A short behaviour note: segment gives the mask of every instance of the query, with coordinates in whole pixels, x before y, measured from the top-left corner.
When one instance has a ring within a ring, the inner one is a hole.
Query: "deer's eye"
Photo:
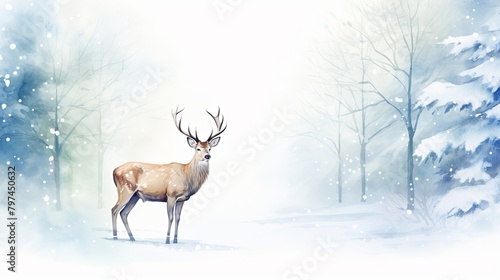
[[[197,151],[201,151],[201,149],[199,148],[197,148]]]

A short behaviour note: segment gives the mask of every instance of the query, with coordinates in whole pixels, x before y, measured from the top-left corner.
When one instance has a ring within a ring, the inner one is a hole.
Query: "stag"
[[[167,202],[168,226],[166,244],[170,243],[171,226],[175,215],[175,230],[173,243],[177,243],[178,230],[181,212],[184,202],[199,191],[209,174],[209,161],[211,157],[210,152],[211,148],[217,146],[220,140],[220,136],[228,126],[224,122],[224,118],[220,113],[220,107],[216,115],[207,112],[215,122],[217,131],[213,130],[206,141],[199,141],[196,129],[193,137],[188,125],[187,134],[182,128],[182,117],[178,119],[179,115],[184,109],[177,108],[171,115],[178,130],[187,137],[188,146],[194,149],[194,155],[191,161],[185,164],[174,162],[167,164],[154,164],[138,162],[128,162],[116,168],[113,172],[113,177],[118,193],[118,200],[112,211],[113,238],[117,240],[117,214],[119,213],[131,241],[135,241],[127,220],[128,215],[140,198],[144,202],[148,201]]]

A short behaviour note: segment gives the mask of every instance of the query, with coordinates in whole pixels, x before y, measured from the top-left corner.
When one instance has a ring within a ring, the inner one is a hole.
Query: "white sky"
[[[204,130],[203,121],[210,121],[204,111],[206,109],[214,110],[220,106],[230,126],[232,137],[235,141],[232,146],[236,145],[249,134],[256,133],[269,122],[273,109],[279,110],[294,103],[299,94],[303,92],[309,79],[313,72],[309,62],[310,54],[315,52],[315,43],[325,31],[324,24],[331,19],[330,13],[337,10],[338,5],[329,1],[317,1],[312,5],[302,1],[243,1],[232,10],[223,14],[224,19],[220,18],[213,5],[216,1],[156,1],[147,0],[122,2],[118,1],[108,1],[98,10],[115,18],[118,28],[122,20],[126,33],[135,38],[139,49],[159,64],[162,69],[169,72],[169,77],[150,95],[163,97],[158,101],[165,107],[165,120],[159,120],[158,124],[173,130],[168,112],[178,104],[186,108],[185,119],[195,125],[202,122],[200,132]],[[82,6],[77,11],[83,14]],[[222,141],[228,141],[227,134]],[[150,145],[158,146],[158,142]],[[141,125],[147,131],[148,127]]]
[[[129,3],[140,17],[140,32],[143,36],[144,47],[149,49],[159,61],[165,62],[175,78],[166,85],[179,102],[190,108],[193,104],[211,108],[218,106],[240,113],[251,113],[251,109],[265,109],[289,99],[301,90],[301,82],[310,74],[307,53],[314,50],[314,41],[319,32],[323,32],[322,25],[328,17],[328,13],[335,8],[331,1],[319,1],[312,5],[305,2],[277,1],[243,1],[232,10],[221,13],[214,8],[214,3],[222,3],[226,1],[196,1],[196,3],[185,1],[170,1],[160,4],[156,1],[133,1]],[[184,96],[190,98],[185,101]]]
[[[274,110],[292,112],[299,96],[307,89],[310,78],[316,70],[309,60],[316,52],[315,43],[325,35],[325,24],[332,20],[332,13],[339,13],[339,5],[332,1],[317,1],[313,4],[303,1],[243,1],[232,10],[222,14],[222,20],[213,4],[227,1],[160,1],[145,0],[141,1],[129,1],[114,13],[114,1],[100,7],[119,21],[123,17],[133,21],[123,23],[144,53],[159,63],[171,75],[150,95],[161,96],[156,105],[166,109],[161,119],[145,121],[138,116],[134,131],[129,132],[133,146],[124,142],[115,153],[109,153],[107,163],[111,169],[126,161],[142,161],[158,163],[167,163],[172,161],[187,162],[193,157],[184,137],[177,132],[169,115],[170,110],[178,104],[187,109],[184,114],[185,126],[188,122],[198,127],[200,138],[207,137],[212,124],[204,109],[215,110],[219,105],[228,123],[228,129],[222,136],[220,145],[213,150],[212,175],[219,170],[224,170],[227,162],[234,159],[242,165],[242,173],[232,179],[231,185],[235,187],[243,184],[249,187],[235,191],[223,191],[225,200],[238,202],[244,196],[257,196],[270,188],[286,187],[286,173],[297,171],[286,169],[292,163],[283,161],[282,152],[288,153],[285,141],[275,134],[271,142],[250,161],[237,148],[243,143],[268,128],[270,119],[275,116]],[[265,198],[271,205],[275,193]]]

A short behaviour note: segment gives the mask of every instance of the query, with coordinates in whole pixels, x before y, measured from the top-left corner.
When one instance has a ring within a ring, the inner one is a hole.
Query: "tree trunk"
[[[407,185],[408,189],[407,206],[407,211],[410,212],[414,210],[415,206],[415,191],[413,171],[414,171],[414,162],[413,158],[414,148],[414,142],[415,128],[413,124],[412,116],[413,112],[412,93],[412,86],[413,64],[413,54],[410,54],[410,62],[408,75],[407,102],[407,126],[408,136],[407,159]]]
[[[54,176],[56,195],[56,208],[57,212],[62,210],[61,197],[61,181],[60,160],[60,154],[61,156],[59,145],[59,136],[55,135],[54,136],[54,167]]]
[[[413,211],[415,207],[415,196],[414,179],[413,175],[414,167],[413,153],[414,149],[414,132],[412,131],[410,132],[409,133],[408,145],[407,156],[407,185],[408,189],[407,204],[407,210],[409,211]]]
[[[342,187],[343,183],[342,172],[343,168],[342,163],[342,151],[341,132],[341,128],[340,123],[337,128],[337,145],[338,149],[337,153],[338,159],[338,170],[337,174],[338,182],[338,200],[339,204],[342,203]],[[337,119],[340,120],[340,117],[341,105],[339,101],[339,105],[337,113]]]
[[[361,183],[361,202],[366,202],[367,197],[366,194],[366,147],[367,143],[366,134],[366,110],[365,103],[364,88],[362,84],[361,93],[361,130],[360,153],[360,161]],[[365,78],[365,71],[363,71],[362,78],[363,82]],[[364,62],[363,63],[363,69],[365,69]]]
[[[361,144],[360,153],[360,163],[361,183],[361,202],[366,202],[367,197],[366,194],[366,143],[362,142]]]
[[[98,158],[97,171],[98,177],[97,188],[98,196],[97,207],[98,209],[102,209],[102,198],[103,194],[102,194],[103,174],[103,148],[101,144],[100,143],[98,150]]]
[[[54,151],[53,156],[54,154],[54,177],[56,192],[56,211],[62,211],[61,196],[61,174],[60,165],[61,149],[59,140],[58,113],[58,95],[56,90],[55,110],[54,129],[54,148],[53,146]]]
[[[103,157],[104,151],[103,142],[102,121],[102,112],[100,107],[98,111],[99,115],[98,137],[97,142],[98,140],[98,153],[97,172],[98,176],[97,181],[97,207],[98,209],[102,209],[102,195],[103,173]]]
[[[342,180],[343,182],[342,173],[342,161],[340,156],[339,155],[338,166],[338,172],[337,176],[338,182],[338,202],[341,203],[342,203]]]

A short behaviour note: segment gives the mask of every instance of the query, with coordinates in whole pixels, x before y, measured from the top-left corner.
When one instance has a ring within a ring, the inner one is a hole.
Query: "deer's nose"
[[[210,154],[206,154],[205,153],[204,158],[208,160],[209,159],[211,158]]]

